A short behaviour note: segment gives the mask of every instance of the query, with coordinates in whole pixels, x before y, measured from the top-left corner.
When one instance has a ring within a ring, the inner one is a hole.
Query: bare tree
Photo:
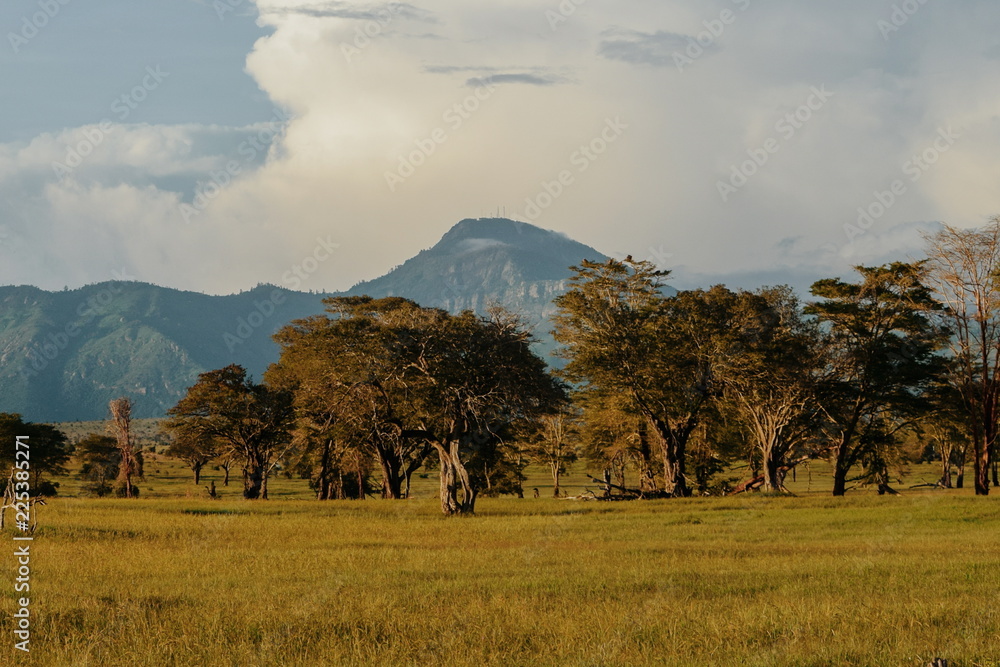
[[[536,431],[529,454],[537,461],[548,466],[553,482],[553,497],[559,498],[561,491],[560,484],[561,477],[566,471],[566,466],[577,459],[578,428],[576,422],[576,415],[565,410],[539,418]]]
[[[991,456],[998,436],[998,401],[1000,397],[1000,285],[997,280],[1000,269],[1000,216],[981,229],[965,230],[947,226],[941,231],[928,237],[928,285],[947,309],[946,316],[953,331],[952,352],[958,368],[955,383],[962,396],[973,446],[974,482],[976,495],[989,494]]]
[[[132,401],[126,396],[110,401],[109,407],[111,415],[111,421],[109,425],[109,431],[115,438],[121,458],[117,480],[122,495],[127,498],[137,498],[138,493],[132,482],[133,476],[142,477],[142,464],[136,453],[131,428]]]

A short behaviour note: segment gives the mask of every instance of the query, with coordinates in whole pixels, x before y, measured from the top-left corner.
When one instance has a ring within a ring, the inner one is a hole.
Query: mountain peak
[[[455,225],[432,248],[425,250],[380,278],[359,284],[350,290],[349,294],[366,294],[374,297],[404,295],[421,303],[453,310],[470,309],[481,311],[488,306],[490,300],[510,301],[508,289],[534,283],[560,283],[571,276],[569,268],[584,259],[603,260],[605,255],[560,233],[543,229],[531,224],[503,218],[463,219]],[[543,293],[555,286],[544,286]]]

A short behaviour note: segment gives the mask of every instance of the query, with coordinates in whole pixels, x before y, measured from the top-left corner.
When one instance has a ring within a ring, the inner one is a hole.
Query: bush
[[[44,497],[53,497],[57,495],[60,484],[57,482],[52,482],[48,480],[41,482],[35,490],[36,495]]]
[[[82,486],[81,491],[83,495],[91,497],[103,498],[112,494],[114,489],[110,483],[103,480],[101,480]]]

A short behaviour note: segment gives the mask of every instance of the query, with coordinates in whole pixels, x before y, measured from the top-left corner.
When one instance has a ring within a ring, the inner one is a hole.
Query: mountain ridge
[[[278,356],[279,349],[270,336],[290,321],[324,313],[323,297],[340,295],[403,296],[421,304],[456,312],[467,309],[482,313],[495,303],[521,314],[541,341],[536,350],[545,357],[555,345],[548,333],[553,298],[565,291],[571,267],[583,259],[604,260],[607,256],[560,233],[501,218],[469,218],[454,225],[433,245],[376,279],[359,283],[345,292],[312,294],[266,284],[233,295],[211,295],[136,282],[112,281],[52,292],[28,285],[0,286],[0,412],[19,412],[31,421],[68,421],[104,419],[109,399],[128,394],[134,401],[136,417],[161,417],[196,379],[199,373],[237,362],[258,378]]]

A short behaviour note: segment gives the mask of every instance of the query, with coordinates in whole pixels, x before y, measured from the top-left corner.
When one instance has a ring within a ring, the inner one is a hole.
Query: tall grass
[[[184,499],[97,500],[62,497],[43,507],[33,547],[32,653],[19,664],[48,665],[922,665],[937,655],[967,665],[1000,665],[1000,562],[1000,506],[996,499],[937,492],[895,497],[738,497],[626,503],[483,499],[476,518],[442,519],[434,497],[398,502],[244,501]],[[13,655],[10,614],[0,617],[1,656]],[[10,583],[3,592],[9,610],[16,596]]]

